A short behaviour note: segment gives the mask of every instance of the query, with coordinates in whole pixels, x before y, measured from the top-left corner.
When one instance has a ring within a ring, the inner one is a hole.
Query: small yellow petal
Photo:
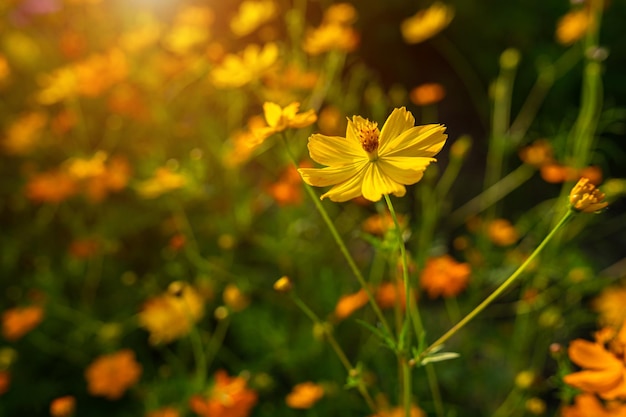
[[[315,110],[312,109],[302,113],[294,115],[290,122],[289,121],[289,126],[293,128],[300,128],[304,127],[309,126],[317,121],[317,116]]]
[[[279,123],[281,119],[282,115],[282,108],[278,104],[270,102],[264,102],[263,107],[264,113],[267,124],[271,127],[276,127]]]

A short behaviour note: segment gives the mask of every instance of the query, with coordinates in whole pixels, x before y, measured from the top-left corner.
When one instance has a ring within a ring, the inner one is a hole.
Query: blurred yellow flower
[[[303,46],[303,50],[308,54],[313,56],[334,50],[340,51],[345,53],[353,51],[358,46],[359,40],[359,34],[351,27],[334,23],[323,24],[317,28],[308,30]]]
[[[414,15],[404,20],[401,24],[401,31],[404,38],[407,43],[414,44],[422,42],[436,35],[448,26],[454,17],[454,10],[452,7],[440,2],[436,2],[426,9],[419,11]]]
[[[323,18],[323,23],[327,24],[331,24],[348,25],[352,24],[356,21],[357,17],[357,12],[355,8],[352,4],[348,3],[337,3],[331,5],[325,10]]]
[[[245,417],[249,416],[252,409],[256,404],[258,399],[257,393],[247,387],[247,381],[241,377],[230,377],[224,370],[218,370],[215,375],[215,382],[207,395],[195,395],[190,398],[189,405],[193,412],[202,417]]]
[[[224,165],[231,168],[239,166],[249,160],[253,153],[263,142],[258,139],[254,132],[262,128],[266,127],[266,123],[262,117],[258,115],[254,115],[248,120],[246,129],[236,131],[231,136],[229,142],[229,146],[225,152],[223,158]]]
[[[263,141],[270,136],[275,133],[281,132],[289,128],[299,129],[315,123],[317,119],[315,111],[311,109],[302,113],[298,113],[300,107],[300,103],[294,102],[283,108],[278,104],[266,101],[263,105],[264,115],[267,126],[260,127],[252,130],[258,141]]]
[[[90,158],[71,158],[66,161],[68,173],[78,180],[81,180],[100,175],[105,171],[105,162],[109,155],[103,151],[98,151]]]
[[[144,49],[156,43],[160,37],[163,30],[160,23],[152,15],[145,13],[137,15],[132,30],[122,33],[119,39],[119,44],[122,49],[131,53],[135,53]]]
[[[342,296],[337,303],[333,314],[336,320],[342,320],[348,317],[357,310],[363,307],[368,301],[368,297],[365,291],[362,289],[355,293]]]
[[[371,417],[405,417],[405,411],[403,407],[396,407],[382,410],[377,413],[370,416]],[[426,415],[422,409],[415,405],[411,405],[410,412],[410,417],[426,417]]]
[[[210,74],[211,79],[214,85],[219,88],[237,88],[258,80],[274,68],[277,62],[279,53],[278,46],[274,43],[267,43],[262,48],[258,45],[254,44],[250,44],[239,54],[230,54],[226,55],[220,65],[213,69]]]
[[[168,192],[184,187],[187,182],[187,178],[182,174],[177,173],[173,171],[168,167],[159,167],[152,178],[142,181],[135,186],[138,193],[142,198],[149,199],[156,198]]]
[[[571,45],[583,37],[591,26],[592,20],[588,10],[584,9],[579,9],[577,10],[572,10],[565,15],[558,21],[555,36],[558,42],[563,45]]]
[[[224,289],[222,296],[224,302],[231,310],[236,312],[244,310],[248,306],[250,302],[249,297],[242,292],[239,287],[234,284],[228,284]]]
[[[449,255],[440,256],[428,259],[425,266],[420,275],[420,285],[428,294],[429,298],[435,298],[441,296],[447,298],[456,296],[466,288],[470,278],[471,270],[469,264],[465,263],[459,263]]]
[[[88,385],[87,389],[90,395],[104,397],[110,400],[116,400],[122,397],[127,389],[137,383],[142,373],[142,368],[140,364],[136,362],[134,352],[129,349],[123,349],[114,353],[100,356],[89,365],[85,371],[85,375]]]
[[[33,306],[12,308],[4,311],[2,315],[2,334],[5,340],[10,341],[15,341],[20,339],[26,334],[38,326],[43,319],[43,307],[34,305]]]
[[[1,143],[2,147],[8,154],[19,155],[24,155],[30,152],[37,146],[44,128],[47,122],[47,115],[42,112],[30,112],[16,118],[9,126],[6,131]]]
[[[274,0],[244,0],[240,5],[237,14],[230,20],[230,27],[233,34],[240,37],[245,36],[253,32],[262,25],[270,20],[276,15],[277,7]]]
[[[355,116],[349,120],[345,138],[315,134],[309,138],[308,149],[313,160],[328,167],[322,168],[301,168],[299,171],[307,184],[321,187],[334,186],[320,198],[329,197],[332,201],[342,202],[361,196],[370,201],[379,201],[385,193],[400,197],[406,194],[405,185],[417,183],[422,177],[424,171],[444,145],[447,137],[444,126],[439,124],[415,126],[415,120],[412,114],[403,107],[394,109],[380,131],[377,124],[359,116]]]
[[[68,395],[66,396],[58,397],[53,400],[50,404],[50,415],[53,417],[71,417],[74,413],[76,404],[76,400],[74,396]]]
[[[163,41],[166,48],[171,51],[178,54],[188,54],[192,49],[208,40],[210,35],[209,29],[214,19],[214,13],[209,7],[195,6],[187,6],[179,12],[175,19],[174,24],[170,31],[165,35]]]
[[[626,287],[622,286],[613,286],[605,289],[592,301],[593,308],[599,315],[598,321],[602,325],[617,328],[626,320],[626,309],[623,307],[626,306]]]
[[[592,213],[596,212],[608,206],[608,203],[604,201],[605,195],[591,183],[588,178],[582,177],[572,189],[569,196],[570,207],[574,210],[579,212]]]
[[[126,56],[120,49],[113,49],[105,53],[92,55],[83,60],[71,65],[59,68],[51,73],[42,75],[39,80],[42,87],[38,95],[38,101],[42,104],[53,104],[76,95],[91,97],[98,96],[113,85],[126,78],[128,71]]]
[[[150,333],[149,340],[152,345],[171,342],[186,335],[191,331],[193,325],[204,316],[204,301],[197,291],[190,285],[174,282],[166,292],[150,299],[145,302],[138,316],[139,325],[144,328]]]
[[[287,405],[291,408],[298,409],[306,409],[310,408],[323,397],[325,392],[324,389],[321,385],[311,382],[305,382],[296,385],[293,387],[291,392],[287,395],[285,400]]]

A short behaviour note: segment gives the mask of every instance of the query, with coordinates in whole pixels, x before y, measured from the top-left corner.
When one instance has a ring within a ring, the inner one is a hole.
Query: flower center
[[[379,146],[379,139],[380,131],[377,126],[377,123],[365,119],[355,127],[357,127],[359,140],[363,148],[369,155],[371,160],[377,159],[377,150]]]

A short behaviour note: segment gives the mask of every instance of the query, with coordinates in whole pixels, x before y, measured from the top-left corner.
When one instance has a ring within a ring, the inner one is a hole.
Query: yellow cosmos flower
[[[309,138],[308,148],[312,159],[328,167],[320,168],[300,168],[299,172],[307,184],[321,187],[333,185],[321,198],[329,197],[332,201],[341,202],[361,196],[371,201],[379,201],[385,193],[400,197],[406,194],[405,185],[415,184],[422,178],[424,170],[431,162],[436,161],[433,157],[440,151],[446,141],[445,126],[438,124],[415,126],[415,119],[411,113],[403,107],[394,109],[380,131],[377,124],[359,116],[349,119],[345,138],[315,134]]]
[[[240,4],[238,13],[230,22],[231,31],[236,35],[241,37],[249,34],[253,32],[262,25],[270,20],[276,15],[277,7],[273,0],[260,0],[258,1],[246,0]]]
[[[263,106],[264,114],[267,126],[259,127],[253,130],[257,142],[262,142],[271,135],[285,130],[289,128],[302,128],[313,124],[317,119],[316,113],[312,109],[302,113],[298,113],[300,105],[298,102],[294,102],[283,108],[278,104],[270,102],[265,102]],[[253,146],[257,144],[254,142]]]
[[[261,48],[259,45],[253,44],[248,45],[239,55],[229,54],[225,57],[220,65],[212,70],[211,74],[211,78],[214,85],[219,88],[237,88],[257,80],[272,70],[278,61],[279,53],[278,46],[274,43],[267,43]]]
[[[440,2],[436,2],[427,9],[419,11],[414,15],[404,20],[401,24],[401,31],[404,38],[407,43],[414,44],[422,42],[436,35],[448,26],[454,17],[454,9]]]
[[[609,204],[604,201],[606,195],[589,182],[588,178],[582,177],[570,192],[569,200],[571,208],[579,212],[594,213],[605,208]]]

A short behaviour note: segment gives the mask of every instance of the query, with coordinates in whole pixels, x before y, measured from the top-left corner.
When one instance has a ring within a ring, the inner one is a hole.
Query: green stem
[[[357,266],[335,226],[314,190],[308,184],[304,184],[305,189],[330,231],[334,239],[347,262],[351,270],[368,297],[369,303],[377,316],[378,319],[390,338],[393,334],[387,321],[379,307],[374,297],[361,272]],[[284,134],[281,134],[284,146],[295,167],[298,167],[295,157],[288,147]]]
[[[570,208],[557,224],[538,246],[516,271],[479,305],[443,335],[423,351],[420,356],[420,359],[425,357],[435,348],[443,344],[481,312],[506,290],[521,276],[521,274],[558,232],[561,227],[575,214]]]
[[[320,327],[323,331],[326,339],[344,367],[349,375],[357,371],[353,366],[340,346],[334,337],[332,330],[329,331],[328,324],[322,322],[319,318],[304,302],[296,293],[292,288],[290,294],[294,302],[314,324]],[[376,412],[377,408],[363,381],[360,381],[357,388],[372,411]]]

